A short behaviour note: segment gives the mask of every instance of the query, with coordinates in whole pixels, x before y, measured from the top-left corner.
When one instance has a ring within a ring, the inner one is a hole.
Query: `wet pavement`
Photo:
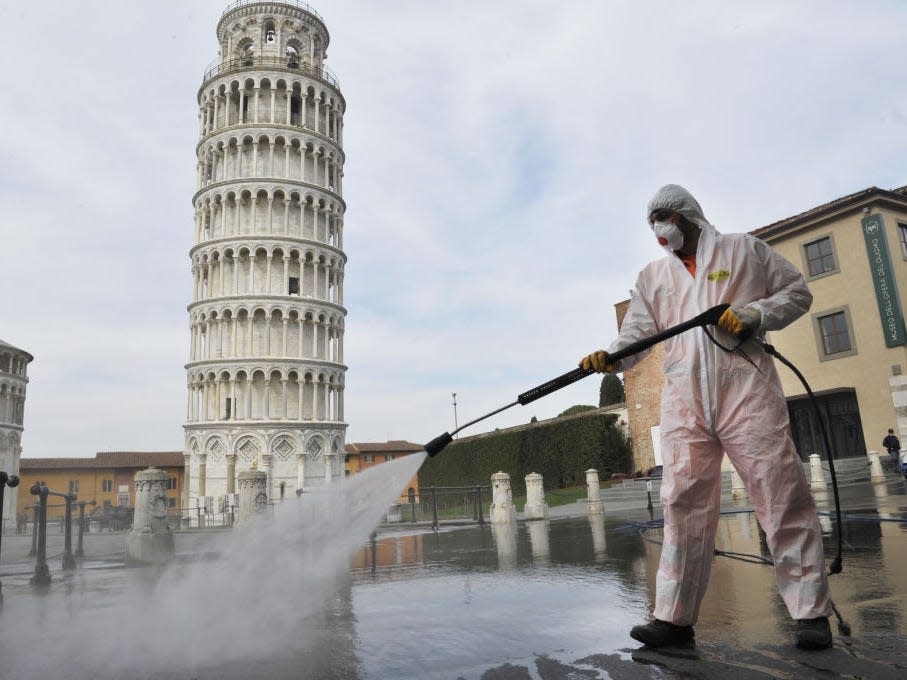
[[[354,557],[351,571],[314,626],[307,627],[298,644],[271,649],[227,665],[208,658],[187,669],[145,667],[109,677],[150,678],[313,678],[515,680],[580,680],[606,678],[864,678],[868,679],[907,678],[907,495],[902,481],[882,485],[858,484],[844,488],[844,572],[830,577],[832,595],[852,634],[842,636],[834,622],[835,647],[823,652],[802,652],[793,645],[794,627],[775,588],[773,571],[763,564],[716,556],[710,585],[696,629],[697,645],[691,649],[650,650],[639,646],[627,636],[630,627],[649,618],[654,597],[654,579],[660,552],[660,529],[645,510],[609,512],[603,517],[586,517],[580,504],[557,510],[553,519],[506,526],[446,527],[437,532],[405,525],[387,526]],[[48,534],[53,601],[65,603],[71,616],[103,630],[111,601],[137,584],[148,571],[122,568],[124,533],[86,534],[86,558],[75,572],[65,575],[60,570],[62,534]],[[0,574],[7,602],[0,614],[0,679],[9,656],[28,653],[11,638],[24,607],[42,608],[51,598],[36,594],[27,582],[34,568],[28,536],[4,536]],[[745,502],[725,507],[718,534],[718,549],[743,555],[766,556],[757,524]],[[224,559],[206,552],[206,544],[216,532],[177,534],[178,559]],[[833,526],[824,514],[827,559],[834,555]],[[259,626],[263,642],[281,622],[270,619]],[[66,677],[103,677],[79,674],[77,663]],[[204,616],[216,616],[216,603],[210,603]],[[827,511],[829,498],[820,498],[820,508]]]

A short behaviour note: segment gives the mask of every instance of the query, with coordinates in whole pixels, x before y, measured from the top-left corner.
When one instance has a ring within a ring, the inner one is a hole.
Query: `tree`
[[[558,417],[567,416],[587,411],[596,409],[596,407],[591,405],[575,405],[570,407],[566,410],[559,414]]]
[[[600,389],[599,407],[625,402],[625,397],[624,386],[620,378],[615,374],[609,373],[605,373],[602,379]]]

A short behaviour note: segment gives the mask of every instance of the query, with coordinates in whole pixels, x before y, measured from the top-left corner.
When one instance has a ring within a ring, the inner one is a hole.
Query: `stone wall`
[[[640,363],[623,373],[625,394],[630,436],[632,441],[634,462],[635,469],[645,471],[656,464],[651,428],[660,423],[661,394],[664,382],[663,370],[664,344],[657,344]],[[629,305],[629,299],[615,305],[618,327],[620,327]]]

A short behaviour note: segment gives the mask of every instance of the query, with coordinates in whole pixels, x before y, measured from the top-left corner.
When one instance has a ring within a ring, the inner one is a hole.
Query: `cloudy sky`
[[[870,185],[891,188],[907,184],[907,74],[903,65],[907,2],[691,2],[480,0],[314,0],[331,33],[328,66],[339,78],[348,106],[345,122],[345,246],[349,259],[345,278],[348,441],[427,440],[454,426],[451,393],[456,391],[460,424],[512,401],[518,393],[572,368],[581,355],[608,344],[616,332],[614,303],[626,298],[640,267],[661,254],[644,220],[647,200],[662,183],[682,183],[698,197],[710,221],[724,231],[748,231]],[[198,87],[206,67],[216,56],[215,28],[224,0],[125,2],[31,0],[0,5],[5,34],[0,103],[0,241],[1,339],[32,353],[23,442],[24,456],[91,456],[99,450],[180,450],[185,416],[188,321]],[[593,377],[524,408],[517,406],[467,433],[555,416],[573,403],[597,404],[598,380]]]

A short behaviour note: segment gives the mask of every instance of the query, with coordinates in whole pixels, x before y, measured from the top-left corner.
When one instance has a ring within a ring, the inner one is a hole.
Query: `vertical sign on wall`
[[[904,319],[900,304],[886,236],[884,223],[881,215],[867,215],[862,218],[862,227],[882,325],[886,346],[891,347],[907,344]]]

